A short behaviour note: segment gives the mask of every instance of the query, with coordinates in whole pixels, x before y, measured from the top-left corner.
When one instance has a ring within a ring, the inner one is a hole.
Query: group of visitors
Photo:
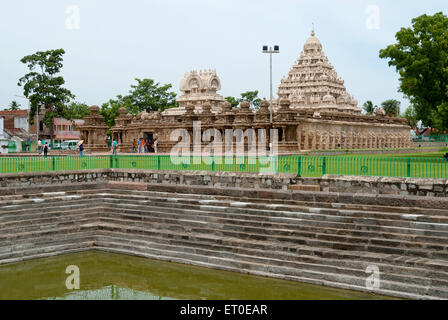
[[[132,152],[135,153],[157,153],[157,146],[158,142],[157,139],[151,140],[153,139],[146,139],[140,138],[137,140],[138,139],[133,139],[132,148]]]

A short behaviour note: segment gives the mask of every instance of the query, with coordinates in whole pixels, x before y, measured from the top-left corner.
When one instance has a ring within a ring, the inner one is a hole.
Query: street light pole
[[[277,45],[274,46],[274,49],[265,45],[264,47],[263,45],[263,53],[269,53],[270,55],[270,123],[272,127],[273,117],[273,88],[272,63],[272,54],[281,52],[279,50],[279,46]]]

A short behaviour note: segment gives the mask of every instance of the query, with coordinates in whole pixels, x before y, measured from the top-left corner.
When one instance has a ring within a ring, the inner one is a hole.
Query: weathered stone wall
[[[156,171],[121,169],[101,169],[98,170],[25,173],[0,175],[0,188],[4,189],[46,185],[94,184],[105,184],[109,181],[132,182],[139,182],[144,183],[195,186],[207,186],[217,188],[236,188],[259,189],[287,190],[289,185],[311,185],[320,186],[320,191],[329,192],[364,194],[407,195],[435,197],[448,197],[448,179],[426,179],[404,178],[344,176],[327,175],[321,178],[299,178],[294,174],[273,174],[191,171]]]
[[[44,172],[11,174],[0,174],[0,188],[7,188],[24,187],[36,185],[55,185],[81,183],[100,183],[110,181],[135,182],[173,184],[220,187],[254,188],[271,189],[287,189],[288,185],[294,182],[295,174],[277,174],[273,175],[267,174],[243,173],[222,172],[218,173],[203,171],[155,171],[123,169],[100,169],[98,170],[74,171]]]
[[[109,178],[109,170],[84,170],[82,171],[70,171],[48,172],[21,173],[9,174],[0,174],[0,188],[8,188],[23,187],[39,185],[56,185],[63,184],[86,183],[92,183],[107,182]]]
[[[408,195],[435,197],[448,197],[448,180],[444,179],[428,179],[406,178],[374,177],[346,176],[326,175],[321,178],[300,178],[296,179],[297,184],[312,185],[320,185],[322,191],[331,192],[339,192],[361,194],[365,193],[368,194]]]

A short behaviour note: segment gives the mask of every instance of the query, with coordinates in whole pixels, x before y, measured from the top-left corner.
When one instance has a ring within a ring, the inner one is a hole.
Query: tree
[[[131,85],[131,89],[128,96],[124,98],[130,102],[130,107],[129,111],[133,114],[144,111],[150,112],[151,111],[156,111],[159,109],[164,110],[170,108],[177,107],[176,97],[176,93],[168,91],[172,88],[172,84],[160,85],[159,83],[155,83],[153,79],[140,79],[136,78],[137,84],[135,85]]]
[[[9,106],[9,109],[8,110],[12,111],[16,110],[20,110],[21,105],[15,101],[12,101]]]
[[[63,58],[62,57],[66,52],[62,49],[56,49],[43,52],[37,52],[34,54],[26,56],[20,60],[22,63],[26,64],[30,72],[18,80],[18,85],[24,87],[24,96],[30,100],[30,111],[29,118],[30,124],[34,124],[34,116],[40,113],[42,107],[46,110],[45,115],[42,121],[51,131],[51,137],[53,140],[53,119],[57,117],[64,117],[64,107],[74,96],[69,90],[63,87],[65,81],[62,76],[57,76],[63,66]]]
[[[240,98],[236,98],[231,96],[225,97],[226,100],[231,103],[231,104],[233,108],[238,106],[243,100],[247,101],[251,104],[251,108],[258,109],[260,104],[262,100],[258,97],[258,90],[254,91],[249,91],[242,93]]]
[[[433,119],[440,128],[448,128],[448,112],[445,112],[448,99],[448,17],[441,12],[431,16],[425,14],[412,20],[412,28],[403,28],[395,35],[397,42],[380,51],[380,58],[389,59],[389,66],[394,66],[400,76],[400,89],[410,100],[415,109],[417,118],[421,119],[425,125],[432,126]]]
[[[261,100],[258,96],[259,91],[257,90],[253,91],[248,91],[244,93],[241,93],[241,100],[245,100],[249,102],[254,109],[258,109],[261,102]]]
[[[131,105],[129,99],[120,95],[118,95],[116,99],[111,99],[107,102],[102,105],[99,114],[101,114],[104,118],[106,125],[110,128],[114,126],[115,124],[115,118],[119,116],[119,109],[124,106],[127,110],[131,109]]]
[[[81,119],[90,114],[90,110],[89,106],[85,103],[81,103],[77,102],[74,101],[68,105],[64,108],[64,115],[63,117],[68,120],[77,119]]]
[[[236,97],[228,96],[224,98],[232,105],[232,108],[237,107],[239,105],[240,101],[240,99],[234,98]]]
[[[366,101],[363,106],[363,110],[365,111],[366,115],[373,116],[375,112],[378,107],[377,105],[373,105],[372,101]]]
[[[415,110],[413,106],[412,105],[408,107],[403,114],[402,117],[406,119],[408,125],[415,130],[417,129],[417,124],[419,121]]]
[[[393,99],[389,99],[391,100],[387,100],[382,103],[381,106],[384,110],[386,114],[386,116],[393,117],[397,117],[400,113],[400,108],[401,102]]]

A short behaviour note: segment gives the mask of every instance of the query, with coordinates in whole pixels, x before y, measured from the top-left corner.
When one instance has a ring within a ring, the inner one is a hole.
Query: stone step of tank
[[[274,212],[269,211],[266,215],[263,210],[258,210],[255,214],[250,214],[233,212],[211,211],[199,211],[185,208],[185,206],[180,206],[179,209],[175,209],[165,210],[164,215],[175,215],[180,214],[184,217],[200,217],[215,221],[220,219],[233,218],[240,220],[245,220],[248,225],[255,223],[263,223],[267,224],[276,223],[317,226],[340,229],[342,233],[345,230],[373,232],[382,232],[403,234],[407,237],[424,236],[434,236],[447,237],[448,231],[438,231],[436,227],[441,224],[438,223],[434,226],[429,223],[420,224],[413,222],[401,222],[397,220],[379,219],[375,219],[372,224],[372,219],[355,219],[352,221],[342,221],[335,216],[331,215],[324,215],[306,212]],[[127,206],[123,200],[121,204],[115,204],[112,208],[126,212],[132,213],[132,210],[140,210],[143,212],[148,209],[144,206],[136,206],[131,203],[131,206]],[[159,207],[156,202],[151,202],[151,207]],[[107,207],[107,199],[105,204]]]
[[[272,211],[288,211],[303,210],[313,212],[319,212],[333,214],[341,214],[353,216],[363,216],[378,217],[388,216],[392,219],[401,219],[405,217],[409,220],[420,221],[424,221],[427,219],[438,219],[439,222],[443,220],[448,221],[448,210],[441,210],[433,211],[426,209],[413,208],[413,214],[409,214],[407,215],[400,212],[396,212],[394,208],[390,208],[388,212],[371,210],[367,208],[365,208],[358,210],[350,209],[352,210],[332,208],[315,207],[321,203],[315,203],[314,207],[298,206],[290,206],[274,205],[259,201],[255,204],[244,201],[238,201],[238,202],[226,200],[207,199],[207,200],[177,198],[177,195],[173,195],[169,198],[162,198],[153,196],[143,197],[135,197],[131,194],[111,197],[104,194],[104,199],[108,201],[114,201],[118,202],[125,200],[142,202],[153,201],[166,202],[168,206],[175,206],[178,204],[203,205],[217,205],[234,207],[238,207],[242,210],[246,209],[249,210],[264,209],[268,208]]]
[[[82,212],[95,208],[100,209],[104,206],[101,203],[99,206],[97,201],[93,201],[90,203],[74,204],[66,205],[63,203],[56,203],[46,207],[41,207],[38,212],[34,212],[37,210],[30,209],[20,210],[22,209],[10,211],[6,213],[0,213],[0,224],[5,223],[11,223],[23,221],[24,222],[35,219],[42,219],[54,217],[63,217],[65,212],[69,211]]]
[[[365,243],[373,242],[381,239],[392,242],[397,241],[400,245],[403,241],[425,243],[437,246],[444,243],[448,245],[446,234],[443,236],[419,236],[404,234],[397,234],[389,232],[372,232],[360,230],[359,231],[347,230],[324,225],[321,221],[314,224],[306,224],[304,220],[298,221],[294,221],[294,223],[280,223],[272,222],[266,223],[247,220],[242,220],[238,217],[234,218],[217,218],[208,216],[202,213],[194,214],[184,214],[178,215],[161,211],[156,207],[144,211],[135,209],[121,210],[111,207],[105,209],[100,218],[121,219],[130,224],[152,223],[163,224],[175,224],[179,223],[193,227],[203,227],[205,222],[208,227],[212,227],[216,229],[239,229],[249,227],[254,227],[252,229],[263,228],[265,234],[269,234],[268,230],[282,230],[282,232],[289,232],[300,231],[307,232],[319,238],[319,234],[333,234],[339,237],[345,236],[365,238]]]
[[[332,286],[340,286],[340,284],[351,285],[359,287],[362,291],[366,291],[366,273],[358,270],[346,270],[350,274],[345,274],[343,268],[334,268],[316,265],[309,265],[307,269],[288,266],[277,265],[272,261],[267,259],[262,263],[248,262],[243,257],[236,255],[231,258],[225,258],[214,255],[212,251],[207,255],[184,252],[183,248],[175,248],[172,250],[165,249],[161,250],[153,248],[149,243],[144,243],[140,245],[133,243],[123,243],[119,238],[115,243],[110,240],[104,242],[98,241],[97,246],[105,250],[117,249],[134,255],[143,253],[152,255],[159,259],[178,262],[187,263],[198,265],[201,262],[211,264],[218,269],[224,266],[233,268],[240,272],[253,273],[253,271],[262,271],[268,274],[274,273],[279,274],[296,277],[297,281],[311,282],[304,279],[312,279],[315,281],[320,281],[325,280],[326,284],[332,283]],[[448,297],[447,287],[416,285],[405,281],[401,282],[397,282],[386,280],[382,280],[380,289],[375,292],[379,293],[388,290],[403,294],[412,295],[422,297],[422,292],[425,292],[426,297],[437,298],[443,298]],[[166,257],[166,260],[160,257]],[[172,259],[180,259],[176,261]]]
[[[219,252],[224,252],[227,254],[238,253],[256,257],[260,256],[284,261],[288,261],[321,264],[326,264],[341,267],[348,267],[363,270],[373,262],[360,260],[359,256],[353,255],[351,259],[347,259],[323,258],[316,255],[316,248],[303,246],[298,252],[296,248],[285,246],[271,242],[260,242],[254,243],[243,239],[211,237],[206,235],[201,235],[193,238],[185,239],[185,235],[178,234],[169,238],[158,236],[144,236],[138,233],[124,233],[130,229],[119,232],[110,232],[101,230],[96,234],[100,236],[124,237],[130,234],[127,240],[131,239],[152,242],[151,247],[168,244],[175,247],[187,247],[195,249],[204,249]],[[376,265],[380,268],[381,272],[416,275],[427,279],[429,278],[440,279],[448,283],[448,265],[445,265],[445,271],[428,268],[428,266],[422,269],[423,264],[416,266],[405,265],[405,266],[383,262],[379,254],[374,260]],[[291,252],[290,249],[295,249],[295,252]],[[370,259],[374,256],[370,254]]]
[[[321,186],[319,185],[301,185],[296,184],[292,185],[288,185],[288,190],[301,191],[313,191],[320,192],[321,190]]]
[[[99,221],[99,212],[103,208],[97,208],[80,211],[77,210],[73,211],[66,211],[58,215],[45,218],[20,220],[14,222],[0,223],[0,232],[4,235],[22,232],[40,231],[45,230],[68,227],[71,226],[87,223],[93,224]]]
[[[349,242],[356,240],[352,239],[333,240],[333,237],[321,238],[312,238],[301,235],[284,235],[279,232],[272,231],[268,234],[251,233],[252,230],[241,231],[237,230],[212,229],[208,227],[198,228],[188,226],[176,225],[156,225],[150,230],[148,225],[142,224],[143,227],[147,229],[149,233],[156,233],[161,231],[187,233],[191,232],[205,234],[205,233],[223,237],[230,237],[254,240],[272,241],[274,242],[285,243],[289,245],[306,245],[313,246],[317,249],[336,249],[350,251],[364,251],[380,253],[404,255],[412,257],[418,257],[438,259],[446,259],[448,255],[446,251],[435,250],[426,244],[395,247],[384,243],[380,241],[376,241],[372,243],[362,244],[355,242]],[[102,219],[100,223],[126,223],[122,221],[108,220]],[[135,228],[137,225],[125,225],[129,228]]]
[[[134,237],[146,239],[157,239],[162,236],[161,241],[165,243],[168,241],[193,242],[200,246],[229,246],[230,250],[234,247],[239,247],[251,250],[256,249],[268,251],[274,248],[287,253],[292,253],[302,255],[318,256],[322,258],[344,260],[358,260],[370,263],[390,263],[393,265],[416,268],[417,267],[446,272],[448,268],[446,261],[440,261],[433,259],[410,257],[399,255],[379,253],[374,253],[363,251],[351,251],[329,248],[323,248],[313,247],[306,244],[296,244],[284,242],[275,242],[267,240],[257,240],[244,238],[226,237],[225,238],[215,235],[207,233],[208,234],[174,232],[167,230],[151,230],[134,227],[127,227],[119,222],[118,223],[100,224],[97,234],[101,234],[102,231],[122,233],[125,230]],[[133,232],[136,228],[139,232]]]
[[[359,232],[369,232],[369,227],[374,227],[377,229],[383,226],[389,228],[395,228],[394,230],[397,234],[402,233],[409,238],[409,234],[414,237],[435,236],[447,236],[446,230],[448,225],[442,224],[420,223],[404,221],[380,219],[364,219],[338,218],[334,216],[308,213],[287,213],[277,212],[273,213],[269,211],[263,215],[264,211],[258,210],[251,215],[245,214],[239,214],[236,209],[231,213],[219,211],[215,212],[213,207],[208,207],[206,212],[203,207],[198,207],[194,210],[190,209],[184,209],[182,205],[179,208],[166,210],[157,203],[150,202],[151,206],[139,205],[123,202],[114,204],[107,207],[115,212],[122,212],[137,213],[138,211],[151,213],[158,208],[154,214],[161,216],[175,216],[205,219],[214,221],[224,219],[235,219],[245,221],[246,225],[273,224],[283,223],[295,227],[301,226],[307,224],[322,227],[334,227],[345,233],[344,229]],[[107,199],[105,205],[107,206]]]
[[[91,250],[94,245],[94,239],[91,237],[87,238],[85,237],[83,238],[74,238],[72,243],[62,244],[57,244],[46,246],[41,246],[37,248],[33,248],[28,250],[16,251],[15,253],[8,256],[1,254],[2,258],[0,258],[0,265],[5,264],[11,263],[15,263],[27,260],[43,258],[59,255],[79,252]],[[61,272],[65,272],[65,270],[61,270]]]
[[[49,206],[52,204],[64,203],[66,204],[77,203],[81,203],[84,201],[94,200],[95,201],[101,201],[101,197],[100,197],[95,194],[87,194],[89,195],[77,194],[79,195],[64,196],[60,197],[56,197],[49,199],[45,199],[41,197],[35,197],[28,199],[17,200],[5,202],[0,202],[0,214],[5,213],[11,210],[22,209],[34,209]]]
[[[121,243],[127,246],[143,246],[163,251],[179,251],[180,248],[183,253],[200,255],[206,257],[211,257],[211,256],[236,260],[243,260],[246,262],[251,262],[275,266],[285,266],[302,270],[310,270],[328,273],[334,272],[340,274],[355,276],[366,279],[366,266],[360,266],[356,265],[356,261],[350,265],[334,264],[330,264],[325,261],[315,262],[305,262],[299,259],[285,259],[283,255],[280,259],[263,254],[263,252],[257,252],[242,253],[237,250],[230,252],[224,251],[221,249],[216,249],[198,248],[185,243],[181,246],[155,242],[146,240],[139,240],[132,238],[125,242],[122,241],[122,238],[115,234],[104,234],[97,237],[96,243],[103,245],[110,242]],[[408,284],[427,286],[432,286],[444,289],[448,295],[448,281],[446,278],[437,280],[428,278],[418,273],[419,269],[403,271],[399,270],[399,273],[392,273],[392,267],[387,272],[381,268],[382,280],[386,280]]]
[[[78,233],[89,232],[94,233],[98,228],[98,222],[93,223],[81,224],[68,227],[53,229],[49,229],[37,231],[24,232],[14,233],[10,234],[0,233],[0,247],[4,247],[12,245],[21,243],[21,241],[34,241],[34,243],[41,243],[47,241],[48,239],[52,240],[53,236],[55,238],[59,236],[68,238],[72,235]]]
[[[4,241],[0,240],[0,265],[17,258],[26,259],[27,256],[48,252],[58,253],[51,250],[58,250],[58,248],[67,247],[76,248],[80,244],[86,242],[90,242],[90,246],[93,246],[95,239],[95,231],[77,228],[76,228],[74,229],[66,229],[65,232],[50,232],[45,235],[39,232],[23,234],[21,236],[18,240]]]
[[[255,205],[260,202],[268,202],[277,205],[296,205],[300,206],[313,207],[317,206],[322,208],[353,209],[358,210],[381,211],[392,211],[406,213],[413,213],[417,207],[422,213],[425,213],[447,215],[447,210],[440,207],[435,207],[427,208],[416,205],[412,206],[405,206],[401,203],[392,206],[390,205],[374,205],[361,202],[359,203],[348,203],[338,202],[336,198],[329,197],[325,197],[321,200],[318,198],[311,201],[297,200],[284,200],[271,198],[255,197],[239,197],[207,194],[202,195],[187,193],[182,193],[132,190],[132,194],[128,190],[114,189],[110,189],[105,192],[123,196],[129,195],[143,197],[154,195],[166,196],[166,198],[186,198],[195,199],[200,198],[214,200],[228,200],[236,202],[247,202]],[[349,197],[352,200],[356,200],[356,194],[353,199]],[[348,194],[346,196],[352,196],[354,195]],[[382,196],[387,197],[387,195]]]
[[[359,243],[358,240],[352,237],[337,237],[330,235],[312,235],[299,232],[292,232],[280,230],[268,230],[268,232],[253,228],[239,228],[223,226],[219,226],[219,228],[212,228],[205,223],[197,227],[189,226],[185,220],[178,223],[167,224],[163,223],[128,222],[122,219],[112,219],[100,218],[100,224],[117,222],[123,226],[134,228],[140,226],[146,228],[148,232],[159,232],[163,230],[173,232],[207,234],[212,234],[218,236],[222,236],[246,239],[282,242],[290,244],[304,244],[314,246],[317,248],[328,248],[344,250],[367,251],[381,253],[407,255],[410,256],[446,259],[448,256],[448,252],[434,249],[435,245],[430,245],[423,243],[400,243],[400,247],[391,246],[389,242],[385,242],[380,239],[371,242]]]
[[[21,182],[20,186],[14,185],[10,185],[6,184],[6,187],[0,187],[0,197],[5,197],[17,195],[24,196],[32,194],[52,193],[65,192],[72,192],[73,190],[82,191],[95,191],[99,189],[109,189],[107,181],[87,182],[63,183],[58,184],[54,184],[48,185],[48,181],[42,181],[43,184],[40,184],[24,186]]]
[[[272,267],[268,272],[262,271],[252,268],[243,269],[238,267],[232,267],[227,265],[210,263],[169,256],[163,254],[152,254],[141,251],[134,251],[127,249],[122,249],[115,247],[102,247],[98,246],[95,250],[114,253],[118,254],[131,255],[152,259],[198,266],[206,268],[216,269],[239,273],[245,273],[257,276],[275,278],[292,281],[308,283],[326,287],[333,287],[342,289],[358,291],[372,293],[376,293],[388,296],[400,297],[410,299],[442,299],[438,296],[431,296],[423,294],[421,290],[416,293],[410,293],[390,290],[388,289],[366,289],[366,286],[341,283],[342,282],[331,282],[321,278],[314,278],[300,277],[275,273]]]
[[[84,193],[79,193],[79,194],[83,194],[84,197],[91,198],[101,198],[101,196],[104,196],[108,194],[106,194],[99,192],[99,196],[98,194],[92,194],[94,193],[90,192],[87,194],[85,194],[86,191],[81,191]],[[409,216],[409,219],[425,219],[425,215],[423,214],[426,212],[418,212],[418,214],[415,214],[416,208],[411,209],[413,210],[414,214]],[[62,193],[50,193],[46,194],[49,195],[50,199],[54,199],[58,200],[60,198],[58,198],[53,194],[59,194],[65,201],[64,197],[66,197],[70,198],[70,196],[65,195],[68,193],[64,192],[60,192]],[[42,196],[46,195],[44,194],[38,194],[36,199],[34,199],[31,204],[30,202],[30,207],[35,207],[37,202],[42,202]],[[244,202],[244,206],[249,206],[253,207],[258,205],[256,203]],[[277,210],[285,210],[288,208],[282,208],[277,205],[271,205],[270,204],[271,208],[276,209],[278,206]],[[208,203],[212,204],[214,200],[209,198],[204,200],[205,199],[197,198],[202,200],[200,201],[206,201],[201,203],[205,204],[207,201],[211,201]],[[137,199],[139,198],[133,195],[132,194],[131,199]],[[191,199],[187,199],[187,200],[181,198],[181,201],[191,201]],[[447,210],[443,211],[439,211],[439,213],[447,213],[448,211]],[[178,198],[173,198],[172,202],[173,201],[179,201]],[[316,208],[319,210],[326,210],[323,208]],[[418,211],[426,210],[430,210],[428,209],[421,209]],[[161,194],[165,195],[169,195],[170,194],[164,193]],[[233,202],[234,204],[237,203],[241,203],[241,201],[239,202]],[[170,197],[172,198],[173,196],[171,193]],[[324,207],[325,203],[322,203],[323,207]],[[364,210],[367,208],[363,207],[362,209]],[[127,196],[129,196],[129,192],[128,191]],[[179,196],[177,193],[175,196]],[[76,196],[72,197],[76,199]],[[307,208],[311,210],[313,209],[311,208]],[[113,190],[114,192],[118,190]],[[100,191],[104,191],[102,190],[97,190]],[[143,199],[146,197],[142,197]],[[170,198],[166,198],[164,199],[168,199]],[[316,203],[314,203],[315,207]],[[79,195],[77,196],[80,197]],[[354,213],[349,213],[352,214]]]

